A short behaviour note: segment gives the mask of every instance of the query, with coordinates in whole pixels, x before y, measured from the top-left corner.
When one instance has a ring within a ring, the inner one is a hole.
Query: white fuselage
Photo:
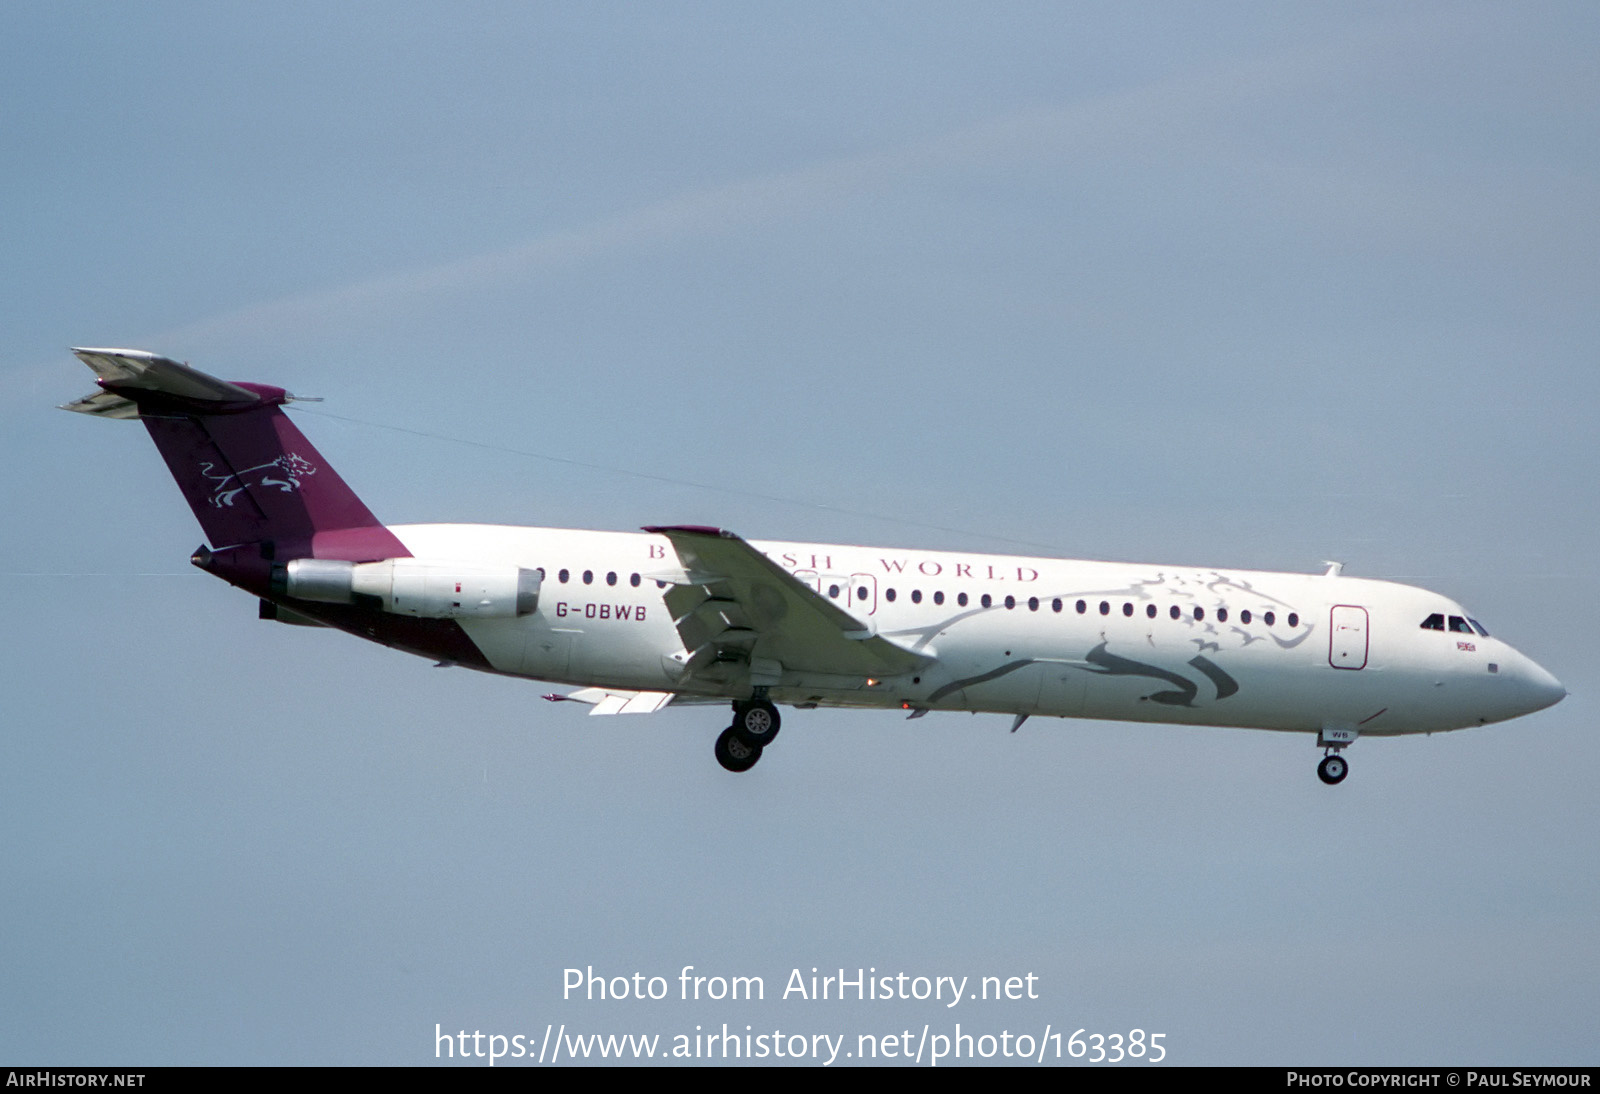
[[[975,711],[1309,731],[1340,727],[1368,736],[1440,731],[1500,721],[1549,706],[1566,694],[1554,677],[1505,643],[1469,628],[1460,605],[1422,588],[1350,577],[760,541],[753,547],[879,635],[930,658],[920,670],[884,679],[813,671],[804,664],[768,665],[771,700],[797,705]],[[470,525],[410,525],[390,528],[418,559],[538,568],[544,575],[536,612],[520,618],[464,620],[462,625],[496,671],[554,682],[709,699],[748,697],[750,676],[683,673],[688,653],[664,597],[677,561],[667,538],[654,534]],[[1422,624],[1433,615],[1463,629],[1427,629]]]

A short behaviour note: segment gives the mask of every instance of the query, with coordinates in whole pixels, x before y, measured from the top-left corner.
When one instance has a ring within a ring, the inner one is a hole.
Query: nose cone
[[[1530,713],[1553,706],[1568,694],[1563,685],[1549,672],[1530,659],[1524,658],[1518,681],[1523,713]]]

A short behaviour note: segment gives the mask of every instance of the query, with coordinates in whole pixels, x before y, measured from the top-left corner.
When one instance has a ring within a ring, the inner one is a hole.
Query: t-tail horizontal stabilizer
[[[97,416],[123,419],[139,417],[139,406],[157,401],[182,403],[202,412],[219,412],[247,409],[264,401],[264,392],[217,379],[169,358],[139,350],[75,348],[72,352],[96,373],[102,391],[67,404],[60,408]],[[264,389],[275,393],[281,389]]]
[[[72,352],[95,372],[102,390],[62,408],[99,417],[142,420],[215,550],[259,543],[263,557],[284,560],[306,557],[362,562],[409,557],[409,553],[349,488],[280,408],[292,398],[284,389],[268,385],[224,381],[168,358],[140,350],[78,348]]]

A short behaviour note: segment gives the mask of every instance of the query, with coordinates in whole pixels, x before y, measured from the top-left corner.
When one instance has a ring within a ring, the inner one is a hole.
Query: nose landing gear
[[[1359,734],[1358,725],[1331,721],[1323,724],[1318,735],[1318,745],[1325,750],[1324,759],[1318,764],[1317,773],[1322,782],[1327,785],[1337,785],[1345,779],[1348,773],[1348,763],[1340,754],[1342,749],[1354,743]]]

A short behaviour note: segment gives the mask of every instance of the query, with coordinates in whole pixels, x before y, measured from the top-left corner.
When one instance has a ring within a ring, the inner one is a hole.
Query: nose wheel
[[[1320,762],[1317,769],[1318,776],[1326,785],[1336,785],[1344,780],[1348,773],[1348,762],[1336,752],[1330,752]]]

